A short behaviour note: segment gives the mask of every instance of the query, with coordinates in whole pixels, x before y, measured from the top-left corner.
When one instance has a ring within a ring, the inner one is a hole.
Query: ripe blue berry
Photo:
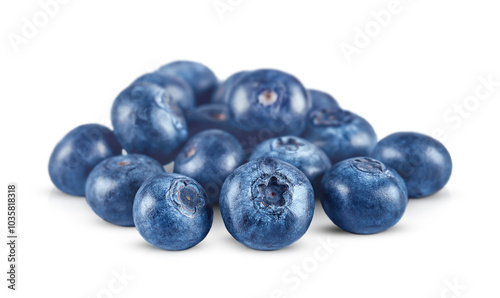
[[[306,117],[310,107],[310,100],[307,91],[296,78],[286,73],[277,70],[263,69],[248,73],[242,78],[235,83],[228,96],[228,101],[229,109],[237,129],[249,135],[259,136],[259,142],[269,138],[285,135],[299,135],[303,130],[305,126]]]
[[[200,184],[191,178],[177,174],[169,174],[165,173],[152,177],[145,181],[137,193],[134,201],[133,212],[134,223],[141,236],[149,243],[158,248],[166,250],[183,250],[194,246],[204,239],[212,226],[213,218],[213,208]]]
[[[216,129],[202,131],[190,138],[186,144],[176,157],[174,167],[174,172],[188,176],[194,179],[202,185],[212,203],[218,202],[221,187],[227,176],[243,163],[245,155],[242,148],[237,139],[230,134],[224,131]]]
[[[218,80],[214,73],[206,66],[198,62],[186,61],[175,61],[158,68],[159,73],[167,74],[184,80],[192,89],[195,95],[197,105],[205,104],[209,102],[212,94],[218,85]]]
[[[60,190],[70,195],[81,196],[85,196],[85,184],[88,176],[92,169],[101,161],[114,155],[120,154],[122,149],[115,136],[111,130],[101,125],[95,124],[80,125],[68,133],[56,146],[51,155],[48,168],[50,177],[54,185]]]
[[[323,177],[320,199],[325,212],[335,225],[349,232],[359,234],[371,234],[384,231],[395,225],[403,215],[408,202],[408,195],[403,179],[392,169],[387,167],[382,163],[374,159],[365,157],[357,157],[336,163]]]
[[[134,154],[111,157],[98,164],[91,172],[87,180],[85,194],[87,203],[96,214],[104,220],[117,225],[126,226],[134,226],[132,212],[133,203],[136,193],[144,181],[152,176],[166,172],[163,166],[155,160],[147,156]]]
[[[379,142],[376,146],[371,156],[383,162],[397,171],[405,181],[410,198],[421,198],[432,194],[443,188],[450,178],[452,170],[452,161],[449,153],[442,143],[428,136],[422,134],[410,132],[401,132],[390,135]]]
[[[287,246],[300,239],[307,230],[311,222],[314,210],[314,193],[311,185],[304,173],[288,163],[272,158],[261,158],[247,163],[236,169],[225,181],[220,195],[220,209],[225,226],[233,237],[241,243],[251,248],[259,250],[276,250]]]
[[[355,114],[345,110],[331,109],[320,109],[312,112],[309,116],[307,128],[303,135],[303,137],[322,149],[329,157],[333,164],[345,159],[358,156],[366,156],[370,154],[374,147],[377,141],[377,137],[373,128],[366,120]]]
[[[156,85],[144,83],[136,83],[131,85],[119,94],[115,100],[112,109],[111,117],[116,136],[123,147],[128,153],[137,153],[146,155],[154,158],[163,164],[170,162],[175,156],[176,152],[187,137],[187,125],[182,112],[178,105],[166,94],[164,89]]]

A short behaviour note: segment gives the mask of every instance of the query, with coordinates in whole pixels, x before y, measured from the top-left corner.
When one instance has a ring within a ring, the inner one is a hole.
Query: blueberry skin
[[[228,132],[234,135],[238,135],[237,129],[236,131],[231,120],[228,107],[224,104],[210,103],[212,104],[205,104],[197,107],[189,113],[187,114],[186,119],[188,123],[189,136],[192,136],[201,131],[209,129],[220,129]]]
[[[361,156],[367,156],[371,153],[377,142],[377,136],[372,126],[363,118],[351,112],[344,110],[320,109],[312,112],[309,116],[307,128],[303,135],[303,137],[322,149],[328,156],[333,164],[352,157]]]
[[[302,237],[307,230],[312,220],[314,209],[314,193],[308,178],[300,170],[285,162],[271,158],[261,158],[247,163],[236,169],[224,182],[219,202],[221,214],[226,228],[235,239],[246,246],[258,250],[275,250],[288,246]]]
[[[218,80],[217,78],[211,69],[201,63],[189,61],[174,61],[159,68],[158,72],[168,74],[183,79],[192,89],[195,95],[197,104],[198,105],[209,103],[212,94],[218,85]]]
[[[136,83],[131,85],[121,92],[115,100],[112,108],[111,117],[116,136],[123,147],[128,153],[134,153],[143,154],[154,158],[163,164],[166,164],[175,158],[176,152],[180,146],[187,138],[188,133],[186,121],[180,108],[170,97],[165,95],[165,90],[155,85],[146,83]]]
[[[190,86],[183,80],[163,73],[157,72],[151,72],[143,75],[135,80],[134,83],[149,83],[154,84],[165,89],[166,93],[171,97],[173,101],[177,103],[184,113],[188,112],[194,108],[196,104],[196,100],[193,92]]]
[[[449,153],[442,143],[428,136],[419,133],[409,132],[400,132],[388,136],[380,141],[372,152],[371,156],[383,162],[388,166],[396,170],[403,178],[406,184],[410,198],[421,198],[432,194],[443,188],[450,178],[452,170],[452,161]]]
[[[311,111],[319,109],[340,109],[340,107],[336,99],[329,94],[325,92],[317,90],[311,89],[309,89],[308,91],[311,99]]]
[[[202,185],[212,203],[218,202],[221,187],[227,176],[243,163],[245,155],[241,146],[237,139],[230,134],[224,131],[216,129],[211,129],[199,133],[190,138],[186,144],[176,157],[174,165],[174,172],[193,178]]]
[[[101,161],[112,156],[121,154],[122,149],[115,136],[111,130],[99,124],[85,124],[77,127],[68,133],[55,147],[50,157],[48,169],[50,177],[54,185],[60,190],[65,193],[76,196],[85,196],[85,184],[88,176],[92,169]]]
[[[87,180],[85,191],[87,203],[96,214],[105,221],[122,226],[134,226],[132,211],[134,198],[139,188],[145,180],[155,175],[160,174],[165,172],[163,166],[155,160],[147,156],[135,154],[116,156],[107,159],[98,164],[91,172]]]
[[[376,160],[365,157],[357,157],[339,162],[326,172],[322,180],[320,199],[324,210],[333,223],[345,231],[358,234],[371,234],[381,232],[394,226],[402,217],[408,202],[408,195],[404,181],[395,171]]]
[[[183,250],[193,247],[204,239],[212,226],[213,218],[213,209],[201,185],[191,178],[182,175],[171,173],[164,173],[147,179],[137,193],[134,202],[133,211],[134,223],[141,236],[149,243],[158,248],[166,250]]]
[[[239,80],[247,74],[250,72],[248,71],[239,71],[241,72],[234,73],[218,86],[212,95],[211,100],[212,103],[217,103],[228,104],[228,95],[230,91]]]
[[[277,70],[267,69],[261,69],[249,73],[239,80],[230,91],[228,97],[228,103],[230,112],[235,124],[236,128],[250,135],[257,135],[260,141],[270,138],[285,135],[300,135],[305,126],[307,116],[310,106],[310,99],[307,91],[300,82],[300,81],[293,76]]]
[[[272,157],[289,163],[303,172],[311,182],[315,191],[318,190],[320,185],[322,176],[332,165],[330,160],[324,152],[315,145],[304,139],[293,136],[285,136],[267,140],[258,145],[253,152],[249,160],[253,160],[264,157]]]

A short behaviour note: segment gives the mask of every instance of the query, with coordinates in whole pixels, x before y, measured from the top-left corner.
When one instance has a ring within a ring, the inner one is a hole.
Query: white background
[[[0,187],[6,195],[6,183],[17,182],[19,187],[19,292],[6,291],[6,245],[1,244],[0,255],[2,297],[79,297],[271,297],[276,289],[288,297],[497,297],[500,265],[498,171],[500,87],[496,86],[481,100],[473,98],[477,89],[484,93],[481,77],[500,82],[500,7],[496,1],[400,1],[398,10],[384,26],[374,25],[373,11],[387,10],[390,0],[340,1],[221,1],[235,6],[220,17],[210,1],[68,1],[20,45],[14,47],[9,39],[15,34],[22,36],[23,18],[31,20],[42,10],[37,1],[3,1],[0,5],[0,118],[1,124]],[[110,107],[116,95],[136,77],[177,58],[201,61],[212,68],[221,79],[239,70],[265,67],[278,68],[295,74],[306,86],[325,90],[335,96],[343,107],[361,115],[371,122],[380,138],[396,131],[441,132],[454,161],[454,172],[448,185],[436,195],[410,202],[405,215],[397,226],[381,234],[366,236],[352,235],[335,228],[318,204],[312,225],[304,237],[288,248],[271,252],[254,251],[237,243],[225,229],[217,208],[212,230],[204,241],[190,250],[179,252],[162,251],[149,246],[133,228],[122,228],[106,223],[93,214],[83,198],[64,195],[52,186],[47,171],[49,155],[57,142],[76,125],[93,122],[109,124]],[[348,60],[341,50],[342,45],[351,44],[367,26],[372,36]],[[6,202],[2,198],[0,228],[5,234],[6,222]],[[130,279],[121,282],[115,278],[123,269]],[[333,249],[324,250],[319,241],[334,242]],[[290,271],[295,267],[302,272],[301,277]],[[453,111],[464,108],[462,115]]]

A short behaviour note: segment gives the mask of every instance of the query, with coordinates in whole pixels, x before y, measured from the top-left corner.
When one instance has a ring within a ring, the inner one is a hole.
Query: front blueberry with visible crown
[[[313,144],[306,140],[295,136],[285,136],[267,140],[258,145],[253,152],[249,160],[254,160],[263,157],[272,157],[287,162],[301,170],[309,179],[313,186],[315,191],[318,190],[320,185],[322,176],[332,165],[328,157],[323,151]]]
[[[126,226],[134,226],[132,211],[134,198],[138,190],[146,179],[165,172],[163,166],[155,160],[147,156],[135,154],[127,155],[115,156],[107,159],[98,164],[92,171],[87,180],[85,194],[87,203],[96,214],[104,220],[117,225]]]
[[[251,248],[259,250],[276,250],[287,246],[300,239],[307,230],[312,220],[314,209],[314,193],[311,185],[304,173],[288,163],[272,158],[261,158],[247,163],[236,169],[225,181],[220,195],[220,210],[225,226],[233,237],[241,243]]]
[[[329,157],[333,164],[345,159],[358,156],[365,156],[370,154],[377,142],[377,137],[375,132],[371,125],[363,118],[349,111],[336,109],[319,109],[310,113],[306,130],[303,135],[303,137],[322,149]]]
[[[451,176],[452,168],[452,161],[449,153],[442,143],[428,136],[419,133],[407,132],[400,132],[388,136],[380,141],[376,146],[371,155],[373,157],[380,160],[397,171],[405,181],[410,198],[421,198],[432,194],[438,191],[445,186]]]
[[[154,158],[163,164],[170,162],[175,157],[176,151],[179,147],[187,138],[187,125],[181,109],[172,99],[170,96],[166,95],[165,90],[157,85],[145,83],[136,83],[131,85],[119,94],[113,104],[111,116],[116,135],[120,143],[128,153],[134,153],[143,154]]]
[[[339,162],[326,172],[322,179],[320,199],[324,210],[333,223],[342,229],[352,233],[361,234],[371,234],[384,231],[395,225],[403,215],[408,202],[408,195],[403,179],[392,169],[387,167],[379,161],[366,157],[357,157]]]
[[[182,110],[186,113],[193,109],[196,105],[196,101],[195,96],[190,86],[183,80],[167,74],[158,72],[151,72],[143,75],[135,80],[134,83],[149,83],[154,84],[160,87],[165,89],[165,96],[170,96],[174,102],[176,102]]]
[[[190,138],[186,144],[176,157],[174,165],[174,172],[188,176],[194,179],[203,186],[210,200],[214,203],[218,202],[221,187],[227,176],[243,163],[245,155],[243,149],[237,139],[230,134],[224,131],[216,129],[202,131]]]
[[[228,95],[228,101],[229,109],[237,129],[250,135],[257,135],[260,142],[268,138],[286,135],[300,135],[304,128],[306,119],[310,106],[310,100],[307,91],[300,82],[293,76],[277,70],[265,69],[250,72],[238,81],[230,91]]]
[[[197,105],[208,103],[214,91],[218,85],[218,79],[210,68],[200,63],[191,61],[175,61],[162,66],[158,70],[158,72],[180,78],[186,82],[191,88],[195,94]]]
[[[85,184],[88,176],[92,169],[101,161],[114,155],[120,154],[122,149],[115,136],[111,130],[99,124],[85,124],[77,127],[68,133],[55,147],[50,157],[48,169],[50,177],[54,185],[61,191],[71,195],[80,196],[85,196]]]
[[[144,182],[135,197],[133,208],[133,216],[135,225],[141,236],[149,243],[158,248],[166,250],[183,250],[193,247],[204,239],[212,226],[213,218],[213,211],[212,206],[200,184],[191,178],[177,174],[166,173],[152,177]]]

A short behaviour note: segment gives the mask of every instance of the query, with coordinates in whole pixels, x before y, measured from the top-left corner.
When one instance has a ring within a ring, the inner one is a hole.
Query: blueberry
[[[355,114],[345,110],[331,109],[320,109],[312,112],[309,116],[307,129],[302,136],[317,146],[325,152],[333,163],[349,158],[359,156],[365,156],[370,154],[377,142],[377,137],[375,132],[371,125],[363,118]]]
[[[201,131],[209,129],[219,129],[224,130],[233,134],[234,135],[238,134],[237,130],[233,127],[233,124],[230,118],[229,110],[226,104],[222,104],[212,103],[210,104],[205,104],[197,107],[189,113],[187,114],[186,118],[188,125],[189,135],[191,136]]]
[[[410,198],[421,198],[432,194],[443,188],[450,178],[452,170],[452,162],[450,154],[444,146],[438,141],[428,136],[422,134],[410,132],[401,132],[390,135],[379,142],[371,154],[374,158],[378,159],[394,169],[402,176],[406,184]]]
[[[227,178],[222,187],[220,199],[220,210],[225,226],[233,237],[241,243],[251,248],[259,250],[275,250],[288,246],[302,237],[307,230],[312,220],[314,209],[314,193],[311,185],[304,173],[288,163],[272,158],[261,158],[247,163],[239,167]]]
[[[166,250],[183,250],[193,247],[204,239],[212,226],[213,218],[213,211],[212,206],[200,184],[188,177],[178,174],[167,173],[154,176],[145,181],[136,194],[133,207],[133,216],[135,225],[141,236],[149,243],[158,248]]]
[[[333,223],[342,229],[352,233],[361,234],[371,234],[381,232],[394,226],[402,217],[406,208],[408,201],[407,191],[403,180],[395,171],[375,159],[364,157],[358,157],[339,162],[326,172],[322,180],[320,197],[322,205],[326,213]]]
[[[133,203],[136,193],[144,181],[152,176],[166,172],[162,165],[152,158],[143,155],[133,154],[127,155],[115,156],[107,159],[98,164],[91,172],[87,180],[85,191],[87,203],[96,214],[104,220],[117,225],[126,226],[134,226],[132,211]]]
[[[258,136],[258,143],[269,138],[285,135],[300,135],[304,128],[308,111],[310,107],[310,100],[307,91],[297,79],[291,75],[277,70],[263,69],[251,72],[247,74],[236,83],[229,93],[228,98],[228,103],[231,115],[234,121],[236,128],[252,136]]]
[[[315,190],[319,189],[321,179],[325,171],[329,169],[332,165],[327,155],[315,145],[304,139],[293,136],[285,136],[267,140],[258,145],[253,152],[249,160],[254,160],[263,157],[272,157],[287,162],[301,170],[310,180]]]
[[[163,73],[157,72],[151,72],[143,75],[135,80],[134,83],[149,83],[157,85],[165,89],[167,95],[171,97],[173,101],[177,103],[182,110],[186,113],[193,109],[196,104],[196,100],[193,92],[190,86],[183,80]]]
[[[232,75],[219,85],[213,93],[211,98],[211,102],[214,103],[220,103],[227,104],[228,102],[228,95],[230,91],[234,86],[236,82],[237,82],[248,73],[250,72],[246,71],[241,71]]]
[[[313,89],[309,89],[308,91],[311,99],[311,106],[310,110],[312,111],[320,109],[334,109],[332,110],[340,109],[340,107],[337,101],[329,94],[322,91],[315,90]]]
[[[92,169],[101,161],[114,155],[120,154],[122,149],[115,136],[111,130],[101,125],[95,124],[86,124],[75,128],[66,135],[55,147],[51,155],[48,168],[50,177],[54,185],[61,191],[71,195],[80,196],[85,196],[85,184],[88,176]]]
[[[174,102],[170,96],[166,96],[163,88],[152,84],[142,83],[136,83],[131,85],[119,94],[115,100],[112,109],[111,117],[116,136],[123,147],[128,153],[137,153],[147,155],[157,159],[160,163],[165,164],[171,161],[175,157],[176,151],[187,138],[187,125],[182,112],[178,105]]]
[[[198,62],[186,61],[175,61],[159,68],[158,72],[168,74],[182,79],[191,87],[194,92],[198,106],[209,102],[212,94],[218,85],[218,80],[214,73],[206,66]]]
[[[240,144],[236,138],[230,134],[221,130],[215,129],[211,129],[199,133],[190,138],[184,147],[176,157],[174,167],[174,172],[188,176],[194,179],[202,185],[212,203],[218,202],[219,198],[220,189],[227,176],[243,163],[244,159],[244,153]]]

